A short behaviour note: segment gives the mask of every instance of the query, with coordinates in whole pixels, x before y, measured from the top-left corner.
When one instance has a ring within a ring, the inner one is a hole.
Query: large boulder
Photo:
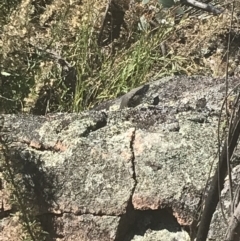
[[[75,240],[94,241],[137,241],[158,240],[167,241],[180,240],[185,241],[193,239],[195,235],[207,181],[213,174],[210,169],[216,166],[217,140],[217,129],[220,110],[225,94],[225,79],[215,79],[195,76],[197,77],[170,77],[151,82],[133,90],[116,100],[104,103],[89,111],[76,114],[58,113],[45,116],[11,115],[2,115],[3,121],[0,135],[7,144],[7,157],[3,158],[1,170],[4,177],[9,177],[9,165],[12,173],[11,183],[12,189],[20,187],[22,203],[30,207],[29,209],[40,222],[42,227],[48,234],[48,240],[71,241]],[[3,176],[0,190],[3,204],[0,227],[0,240],[15,240],[8,232],[14,232],[10,225],[17,214],[21,205],[14,205],[9,202],[9,186]],[[229,88],[233,88],[238,79],[229,79]],[[214,235],[215,240],[223,240],[221,235]],[[220,226],[223,234],[224,226]]]

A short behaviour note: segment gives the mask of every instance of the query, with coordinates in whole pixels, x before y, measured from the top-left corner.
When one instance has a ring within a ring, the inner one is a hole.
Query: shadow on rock
[[[51,209],[56,207],[55,199],[56,187],[58,187],[58,182],[56,177],[50,169],[46,169],[40,159],[40,154],[38,158],[30,152],[25,150],[16,149],[10,151],[8,155],[8,161],[6,167],[8,175],[8,178],[13,186],[13,190],[12,195],[14,199],[14,205],[16,209],[20,211],[23,222],[27,232],[33,240],[39,240],[39,238],[50,241],[57,237],[54,225],[55,214],[49,214]]]
[[[115,241],[130,241],[136,236],[144,236],[147,232],[152,231],[157,231],[166,230],[173,233],[181,231],[181,227],[178,223],[176,219],[172,214],[171,210],[164,209],[160,210],[143,210],[145,211],[138,210],[134,210],[133,207],[128,207],[126,214],[122,216],[119,227],[117,236]]]

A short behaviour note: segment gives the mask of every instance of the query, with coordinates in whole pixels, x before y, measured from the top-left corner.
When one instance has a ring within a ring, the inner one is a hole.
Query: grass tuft
[[[0,53],[0,113],[14,113],[21,112],[37,114],[45,114],[51,112],[77,112],[88,109],[105,100],[114,98],[144,83],[160,77],[171,75],[210,75],[221,78],[224,74],[225,58],[227,43],[226,39],[230,19],[230,15],[225,4],[226,11],[222,14],[216,17],[200,11],[186,11],[179,22],[175,8],[167,10],[162,9],[157,0],[150,0],[148,4],[143,4],[139,0],[130,5],[128,0],[114,1],[100,1],[87,0],[81,1],[49,0],[35,1],[31,0],[17,1],[4,1],[0,6],[0,24],[1,28]],[[230,70],[234,75],[239,72],[236,62],[239,36],[237,15],[240,10],[236,8],[230,54]],[[224,4],[223,0],[219,3]]]

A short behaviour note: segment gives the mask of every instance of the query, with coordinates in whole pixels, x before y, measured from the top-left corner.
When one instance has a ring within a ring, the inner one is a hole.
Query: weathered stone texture
[[[135,91],[131,92],[131,96],[119,98],[116,102],[112,101],[103,104],[96,109],[78,114],[53,114],[46,116],[36,116],[4,115],[4,125],[0,134],[8,137],[10,151],[11,163],[17,167],[15,172],[21,172],[23,176],[23,184],[27,186],[29,194],[38,213],[45,221],[45,228],[49,233],[50,240],[69,241],[78,240],[95,241],[165,240],[190,240],[190,235],[181,228],[192,229],[191,235],[194,235],[201,198],[209,173],[212,162],[216,161],[217,143],[217,127],[220,108],[225,94],[224,81],[205,77],[169,77],[148,84],[144,91],[136,90],[136,95],[143,95],[136,102],[127,103],[133,98]],[[230,88],[237,84],[238,79],[232,79],[228,82]],[[29,187],[26,183],[34,183]],[[115,106],[113,111],[110,106]]]

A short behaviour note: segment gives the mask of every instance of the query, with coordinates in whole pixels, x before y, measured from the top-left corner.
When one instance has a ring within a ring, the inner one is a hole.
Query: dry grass
[[[108,19],[104,22],[108,1],[100,1],[87,0],[83,1],[61,0],[15,1],[4,1],[0,8],[1,32],[0,46],[1,50],[0,100],[0,112],[12,113],[21,111],[29,113],[40,114],[59,111],[79,111],[90,108],[100,102],[117,96],[147,81],[167,75],[180,74],[192,75],[197,74],[211,75],[216,77],[224,75],[224,70],[228,28],[230,20],[230,14],[227,10],[218,17],[200,12],[193,14],[185,14],[179,24],[175,24],[173,11],[162,11],[156,0],[150,0],[150,7],[137,2],[130,6],[128,0],[117,1],[109,10],[114,12],[115,19]],[[236,9],[235,24],[232,40],[230,57],[232,74],[238,74],[237,63],[238,58],[237,45],[239,38],[238,21],[237,17],[238,9]],[[143,32],[138,31],[137,27],[140,17],[144,15],[149,23],[155,21],[157,14],[161,14],[167,23],[158,25]],[[114,28],[122,13],[125,13],[120,33],[113,42],[112,37]],[[167,55],[163,55],[160,46],[165,41]],[[103,34],[99,40],[99,32]]]

